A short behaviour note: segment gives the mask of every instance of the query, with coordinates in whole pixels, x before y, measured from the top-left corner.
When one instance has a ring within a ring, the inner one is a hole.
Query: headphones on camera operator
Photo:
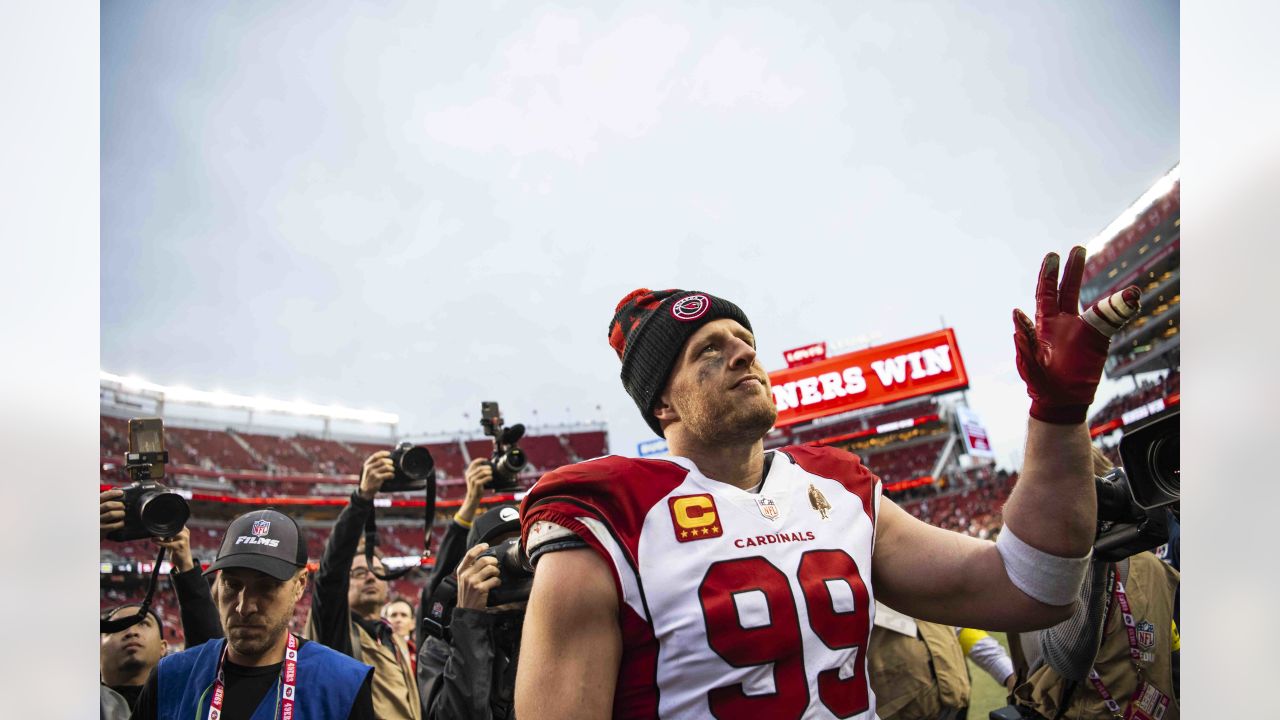
[[[190,509],[184,497],[159,482],[164,476],[169,454],[164,449],[162,420],[158,418],[136,418],[128,420],[128,447],[125,457],[126,469],[130,476],[131,484],[123,488],[124,495],[121,499],[125,507],[124,526],[108,533],[105,538],[115,541],[129,541],[154,537],[171,537],[178,534],[185,526],[190,514]],[[151,572],[147,591],[137,614],[119,619],[100,618],[100,632],[106,634],[120,632],[144,620],[150,610],[158,582],[158,574],[167,550],[161,547]]]

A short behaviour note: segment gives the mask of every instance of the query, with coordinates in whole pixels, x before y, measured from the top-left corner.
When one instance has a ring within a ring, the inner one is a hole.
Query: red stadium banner
[[[778,418],[774,426],[779,428],[835,414],[921,396],[966,389],[968,381],[953,329],[946,329],[830,358],[798,367],[775,371],[769,374],[774,399],[778,409]]]

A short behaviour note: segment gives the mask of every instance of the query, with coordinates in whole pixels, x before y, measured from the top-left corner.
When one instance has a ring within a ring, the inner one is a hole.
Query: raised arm
[[[1081,314],[1077,311],[1085,256],[1084,248],[1073,249],[1059,287],[1057,254],[1046,255],[1036,288],[1036,322],[1014,310],[1016,363],[1032,400],[1022,474],[1004,510],[1005,528],[998,545],[927,526],[887,501],[882,503],[873,565],[877,594],[885,603],[915,617],[962,626],[1009,630],[1037,629],[1069,618],[1087,564],[1096,525],[1096,503],[1086,414],[1102,372],[1111,336],[1138,310],[1138,289],[1133,286],[1100,301]]]
[[[523,718],[569,718],[592,720],[610,718],[622,650],[617,592],[610,572],[603,560],[591,549],[582,548],[545,553],[538,562],[524,623],[515,693],[516,716]]]

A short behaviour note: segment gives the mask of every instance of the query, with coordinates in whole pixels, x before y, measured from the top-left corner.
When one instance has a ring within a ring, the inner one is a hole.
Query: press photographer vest
[[[316,642],[306,642],[298,649],[296,690],[293,720],[325,720],[348,717],[369,669],[365,666]],[[211,699],[208,692],[214,684],[218,664],[226,639],[216,639],[161,660],[157,668],[157,720],[187,720],[206,717]],[[273,687],[264,697],[250,720],[274,720],[276,712],[276,693]]]
[[[1149,551],[1130,557],[1128,577],[1124,585],[1135,623],[1149,622],[1155,637],[1150,646],[1141,648],[1154,656],[1151,662],[1140,662],[1146,681],[1171,699],[1163,720],[1179,720],[1179,706],[1173,694],[1172,665],[1172,624],[1174,593],[1179,581],[1179,574]],[[1138,678],[1130,658],[1128,637],[1114,593],[1108,597],[1108,615],[1101,644],[1094,667],[1107,689],[1122,709],[1126,708],[1138,684]],[[1016,691],[1018,703],[1034,709],[1046,718],[1053,718],[1067,682],[1046,664],[1037,669]],[[1085,679],[1077,684],[1064,717],[1069,720],[1111,717],[1098,691]]]
[[[877,712],[882,720],[919,720],[936,718],[947,708],[959,709],[969,706],[971,688],[965,658],[954,628],[924,621],[914,620],[916,635],[909,636],[897,630],[882,626],[882,615],[897,614],[890,609],[878,606],[867,659],[869,680],[876,696]]]

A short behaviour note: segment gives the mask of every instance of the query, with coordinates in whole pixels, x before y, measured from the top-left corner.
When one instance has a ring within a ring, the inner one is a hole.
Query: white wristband
[[[1070,604],[1077,599],[1091,560],[1092,551],[1080,558],[1066,558],[1046,553],[1027,544],[1015,535],[1007,525],[1000,532],[996,542],[997,549],[1001,556],[1007,575],[1014,586],[1033,598],[1048,605],[1061,606]]]

